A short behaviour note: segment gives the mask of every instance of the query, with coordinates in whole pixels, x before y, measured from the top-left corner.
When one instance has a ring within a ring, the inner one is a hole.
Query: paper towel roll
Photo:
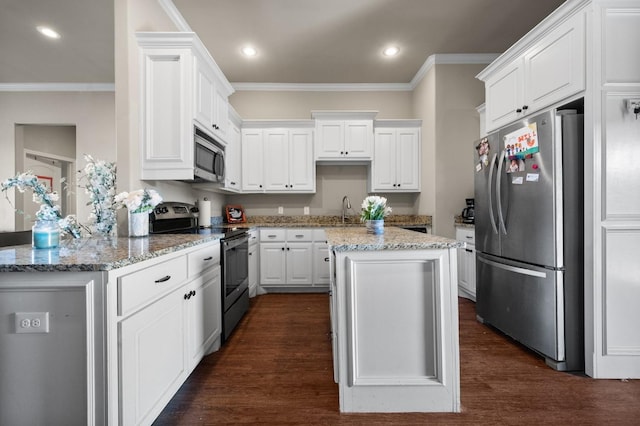
[[[211,227],[211,202],[206,199],[198,201],[199,217],[199,227]]]

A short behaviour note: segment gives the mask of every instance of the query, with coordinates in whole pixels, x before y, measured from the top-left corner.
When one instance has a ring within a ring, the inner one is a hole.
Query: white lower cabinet
[[[458,248],[458,279],[459,295],[475,301],[476,299],[476,270],[475,247],[475,232],[473,228],[456,227],[456,239],[466,243],[466,248]]]
[[[249,230],[248,265],[248,276],[249,296],[252,297],[256,296],[259,280],[259,247],[258,242],[259,234],[258,230]]]
[[[327,289],[329,282],[329,275],[328,252],[324,231],[320,229],[315,230],[298,228],[289,229],[279,228],[260,229],[260,286],[269,291],[281,290],[286,291],[312,291],[316,288]]]
[[[111,342],[117,342],[117,348],[109,349],[113,359],[109,364],[110,377],[117,377],[118,384],[114,383],[110,395],[111,413],[117,413],[117,422],[114,417],[109,423],[128,425],[148,425],[153,422],[206,353],[219,348],[221,331],[221,274],[219,241],[214,241],[178,254],[173,253],[124,268],[110,273],[110,280],[118,283],[113,299],[110,303],[117,301],[119,308],[109,307],[110,312],[122,312],[112,330]]]
[[[120,378],[121,424],[126,425],[151,424],[183,382],[187,374],[185,354],[186,306],[183,302],[183,294],[181,290],[177,290],[135,314],[120,323]]]

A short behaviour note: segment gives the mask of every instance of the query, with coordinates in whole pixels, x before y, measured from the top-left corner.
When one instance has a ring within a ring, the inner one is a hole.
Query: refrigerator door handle
[[[490,164],[489,177],[488,201],[489,211],[489,215],[492,228],[495,234],[498,234],[498,231],[495,218],[493,212],[492,188],[494,169],[495,171],[495,165],[497,154],[494,154]]]
[[[546,278],[547,274],[544,272],[536,271],[528,269],[512,266],[505,264],[486,259],[481,257],[476,257],[479,262],[485,263],[494,267],[508,271],[524,275],[527,275],[540,278]]]
[[[507,232],[502,211],[501,194],[501,190],[502,172],[505,158],[506,154],[506,150],[502,150],[501,153],[499,162],[498,167],[498,176],[496,179],[497,206],[498,212],[499,222],[501,230],[506,236]]]

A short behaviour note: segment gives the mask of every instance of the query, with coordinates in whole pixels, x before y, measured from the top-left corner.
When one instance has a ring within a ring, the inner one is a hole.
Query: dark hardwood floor
[[[156,421],[154,425],[212,425],[216,424],[331,425],[435,424],[456,425],[534,424],[627,425],[640,425],[640,380],[595,380],[582,375],[557,372],[547,367],[543,359],[488,327],[478,323],[475,318],[475,304],[460,297],[460,361],[462,413],[343,414],[339,413],[337,385],[333,381],[331,350],[328,334],[329,328],[328,298],[327,294],[272,294],[253,298],[250,310],[228,342],[217,352],[205,357]]]

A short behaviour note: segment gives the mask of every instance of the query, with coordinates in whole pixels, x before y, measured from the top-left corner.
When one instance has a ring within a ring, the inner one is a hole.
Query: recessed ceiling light
[[[399,48],[395,46],[392,46],[388,47],[383,50],[383,54],[386,56],[394,56],[398,54],[399,52]]]
[[[60,34],[54,30],[48,27],[44,26],[38,26],[36,29],[42,34],[47,37],[50,38],[57,39],[61,38]]]
[[[246,46],[242,48],[242,52],[245,56],[252,57],[257,55],[257,51],[254,47],[248,46]]]

